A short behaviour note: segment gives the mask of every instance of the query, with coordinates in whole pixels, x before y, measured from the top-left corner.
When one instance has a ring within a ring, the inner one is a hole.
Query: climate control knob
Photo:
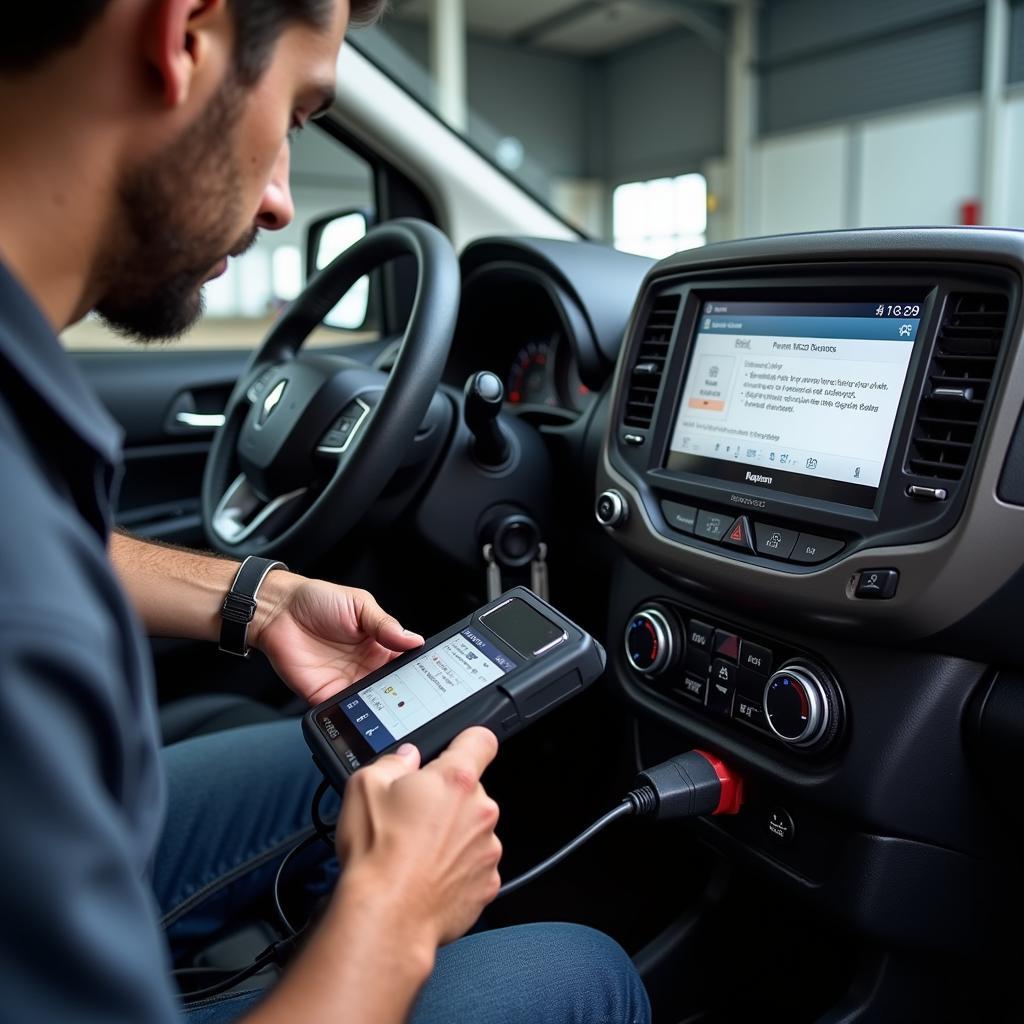
[[[648,675],[654,675],[664,670],[673,660],[677,641],[675,631],[665,614],[657,608],[647,607],[636,613],[627,625],[625,636],[625,650],[630,665],[638,671]]]
[[[770,729],[781,739],[794,747],[809,747],[819,742],[832,727],[831,716],[830,685],[823,680],[820,670],[801,664],[790,664],[775,672],[766,683],[764,694],[764,710]]]

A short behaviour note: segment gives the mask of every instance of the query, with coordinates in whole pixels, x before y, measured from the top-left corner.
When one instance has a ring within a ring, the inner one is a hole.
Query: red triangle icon
[[[742,543],[745,540],[743,531],[742,522],[737,522],[734,527],[729,536],[729,540]]]

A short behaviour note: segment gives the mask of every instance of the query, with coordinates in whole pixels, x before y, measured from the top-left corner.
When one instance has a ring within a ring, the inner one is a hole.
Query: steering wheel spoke
[[[309,487],[302,487],[273,498],[268,498],[259,493],[244,474],[238,475],[230,485],[216,506],[212,521],[212,529],[224,544],[238,545],[262,528],[272,529],[285,515],[292,504],[299,501],[308,491]]]

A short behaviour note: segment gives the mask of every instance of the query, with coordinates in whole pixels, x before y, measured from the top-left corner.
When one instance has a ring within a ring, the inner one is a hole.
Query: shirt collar
[[[39,308],[14,276],[0,262],[0,355],[28,385],[74,433],[111,464],[120,462],[123,431],[99,400],[61,344]]]

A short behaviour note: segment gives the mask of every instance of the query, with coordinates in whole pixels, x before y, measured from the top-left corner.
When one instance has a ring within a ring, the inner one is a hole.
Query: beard
[[[234,143],[244,91],[231,74],[203,112],[171,145],[123,175],[118,191],[122,228],[105,264],[103,297],[95,310],[114,331],[141,342],[179,337],[203,315],[202,287],[216,263],[226,256],[240,255],[254,243],[258,230],[251,226],[242,237],[232,236],[241,219],[240,174]]]

